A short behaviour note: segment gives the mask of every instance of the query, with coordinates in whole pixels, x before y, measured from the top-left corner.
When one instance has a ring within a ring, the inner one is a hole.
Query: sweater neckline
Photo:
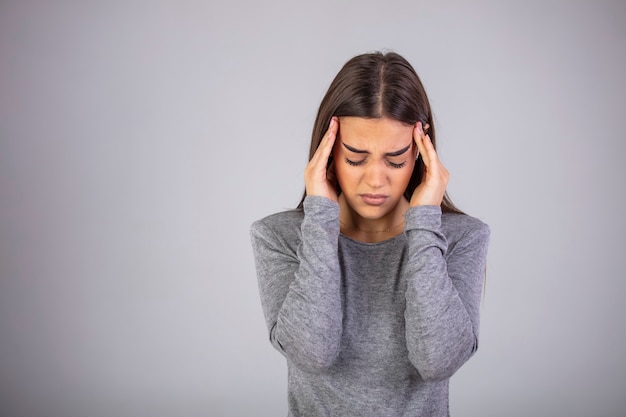
[[[339,234],[340,238],[357,245],[366,246],[370,247],[387,245],[393,243],[398,240],[406,237],[404,232],[397,235],[387,239],[377,242],[365,242],[353,239],[347,236],[342,233]]]

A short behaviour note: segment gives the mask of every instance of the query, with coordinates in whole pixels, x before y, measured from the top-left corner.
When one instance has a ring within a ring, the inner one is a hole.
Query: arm
[[[342,314],[339,265],[337,253],[339,230],[339,207],[337,203],[323,197],[311,196],[304,200],[304,217],[301,227],[301,239],[296,251],[289,248],[264,222],[257,222],[252,226],[251,235],[262,304],[272,344],[290,360],[299,365],[313,371],[330,366],[338,356],[342,329]]]
[[[458,241],[449,247],[446,239],[441,230],[441,209],[437,206],[421,206],[411,208],[406,215],[406,231],[409,243],[409,259],[405,269],[407,281],[406,306],[406,337],[410,360],[425,380],[439,380],[448,378],[466,362],[477,349],[481,292],[484,279],[489,230],[485,224],[474,220]]]

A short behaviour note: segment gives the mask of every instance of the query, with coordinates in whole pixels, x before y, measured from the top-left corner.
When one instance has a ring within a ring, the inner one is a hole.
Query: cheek
[[[350,178],[351,176],[348,168],[342,159],[336,160],[334,161],[335,167],[335,172],[337,180],[342,188],[345,188],[345,186],[341,186],[350,182]]]
[[[340,160],[335,160],[335,172],[337,181],[342,191],[349,193],[359,188],[362,181],[362,170],[349,165],[345,161],[343,156]]]
[[[405,189],[409,182],[412,175],[415,164],[410,162],[407,166],[402,169],[398,170],[399,172],[394,177],[395,181],[399,188]]]

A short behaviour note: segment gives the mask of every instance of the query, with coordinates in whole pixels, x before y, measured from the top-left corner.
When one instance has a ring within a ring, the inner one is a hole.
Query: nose
[[[383,161],[377,161],[374,163],[368,164],[368,166],[365,175],[365,180],[368,186],[375,188],[379,188],[385,185],[386,179],[386,175],[384,163]]]

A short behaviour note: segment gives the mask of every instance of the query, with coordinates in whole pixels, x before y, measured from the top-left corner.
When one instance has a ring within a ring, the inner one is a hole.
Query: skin
[[[325,197],[340,203],[341,232],[352,239],[368,242],[382,241],[402,233],[404,228],[404,214],[409,207],[423,205],[441,205],[449,177],[448,172],[440,162],[429,136],[425,134],[420,122],[410,126],[389,118],[370,119],[355,117],[333,118],[315,154],[305,169],[305,182],[307,194]],[[426,168],[424,179],[414,192],[410,202],[403,196],[415,164],[417,150],[421,154]],[[328,159],[333,151],[333,162],[327,170]],[[342,192],[338,197],[335,182],[338,182]],[[400,155],[394,154],[406,150]]]

